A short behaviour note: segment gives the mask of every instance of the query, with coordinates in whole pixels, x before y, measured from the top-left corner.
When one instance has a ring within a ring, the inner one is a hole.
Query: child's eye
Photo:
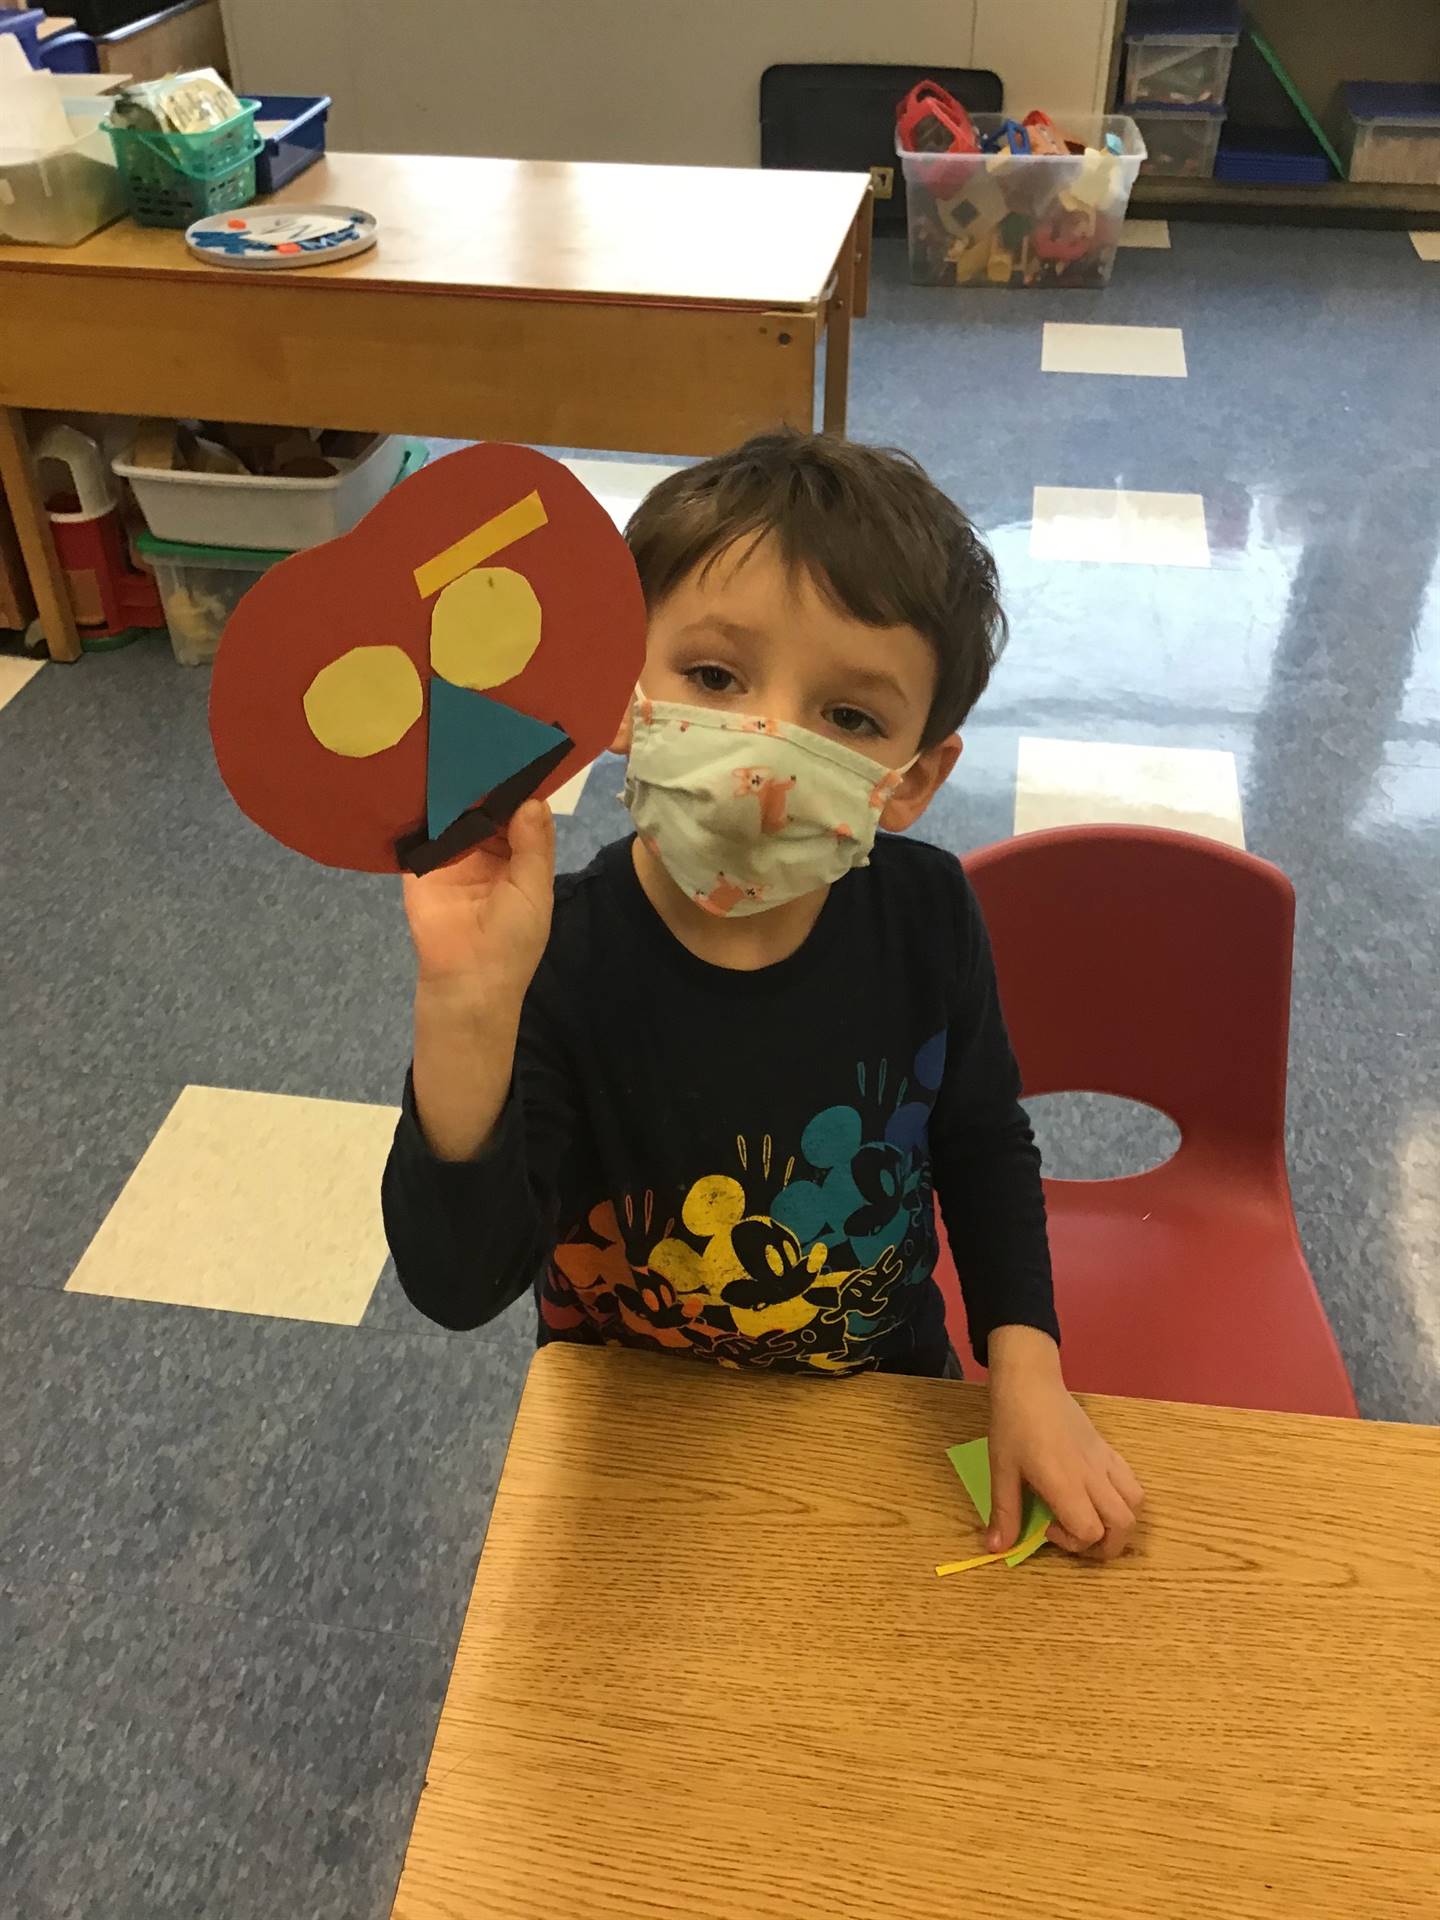
[[[882,729],[869,715],[856,708],[848,706],[836,706],[829,710],[826,717],[842,732],[868,738],[881,737]]]
[[[730,670],[714,664],[703,664],[685,671],[685,677],[704,691],[713,694],[723,694],[735,690],[736,680]]]

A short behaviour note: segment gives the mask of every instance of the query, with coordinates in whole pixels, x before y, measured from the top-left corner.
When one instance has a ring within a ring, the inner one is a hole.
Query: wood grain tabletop
[[[1045,1550],[1017,1571],[994,1566],[940,1580],[933,1567],[972,1546],[975,1523],[944,1448],[986,1430],[982,1387],[874,1376],[825,1382],[715,1370],[693,1362],[552,1344],[536,1357],[521,1405],[398,1893],[397,1920],[468,1920],[480,1916],[815,1920],[1158,1920],[1420,1920],[1440,1913],[1440,1430],[1116,1400],[1086,1403],[1147,1484],[1149,1509],[1137,1547],[1103,1568]]]
[[[192,256],[178,231],[141,228],[124,219],[74,248],[0,246],[0,271],[23,269],[105,274],[173,275],[222,281],[335,283],[353,286],[769,309],[808,308],[818,303],[869,191],[866,174],[335,153],[304,172],[266,204],[355,205],[377,216],[381,235],[375,250],[327,267],[248,274]]]

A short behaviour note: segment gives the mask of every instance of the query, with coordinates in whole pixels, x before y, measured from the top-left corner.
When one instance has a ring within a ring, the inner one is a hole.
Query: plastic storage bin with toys
[[[1142,171],[1147,175],[1210,179],[1214,174],[1218,147],[1227,112],[1221,107],[1129,103],[1128,108],[1147,150]]]
[[[1221,106],[1225,101],[1232,60],[1244,22],[1239,0],[1130,0],[1125,25],[1126,57],[1124,98],[1127,102],[1179,106]]]
[[[897,120],[897,152],[905,175],[911,280],[916,284],[988,287],[1103,287],[1109,282],[1132,188],[1146,151],[1133,120],[1124,116],[1067,116],[1062,125],[1035,111],[1019,122],[997,115],[969,115],[948,96],[924,83],[903,101]]]

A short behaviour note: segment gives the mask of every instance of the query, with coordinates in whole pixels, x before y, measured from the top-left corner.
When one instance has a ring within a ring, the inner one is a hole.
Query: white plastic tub
[[[66,113],[76,137],[72,144],[40,156],[5,149],[0,129],[0,242],[73,247],[121,216],[125,204],[109,138],[100,128],[109,103],[66,102]]]
[[[1440,184],[1440,84],[1349,83],[1342,93],[1347,124],[1344,144],[1348,149],[1348,178],[1353,181],[1398,184]]]
[[[128,457],[114,460],[113,472],[130,483],[151,533],[159,540],[196,546],[292,552],[319,545],[349,530],[389,491],[399,476],[407,445],[403,436],[381,436],[355,463],[336,475],[317,478],[288,478],[202,473],[135,466]]]

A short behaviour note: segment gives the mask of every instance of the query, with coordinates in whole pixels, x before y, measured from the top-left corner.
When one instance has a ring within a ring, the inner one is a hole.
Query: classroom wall
[[[510,0],[410,0],[402,7],[389,0],[223,0],[233,71],[242,90],[329,91],[335,100],[331,145],[358,149],[732,165],[758,163],[758,78],[770,64],[813,60],[993,66],[1007,82],[1007,98],[1019,105],[1088,111],[1101,105],[1109,62],[1117,0]]]

